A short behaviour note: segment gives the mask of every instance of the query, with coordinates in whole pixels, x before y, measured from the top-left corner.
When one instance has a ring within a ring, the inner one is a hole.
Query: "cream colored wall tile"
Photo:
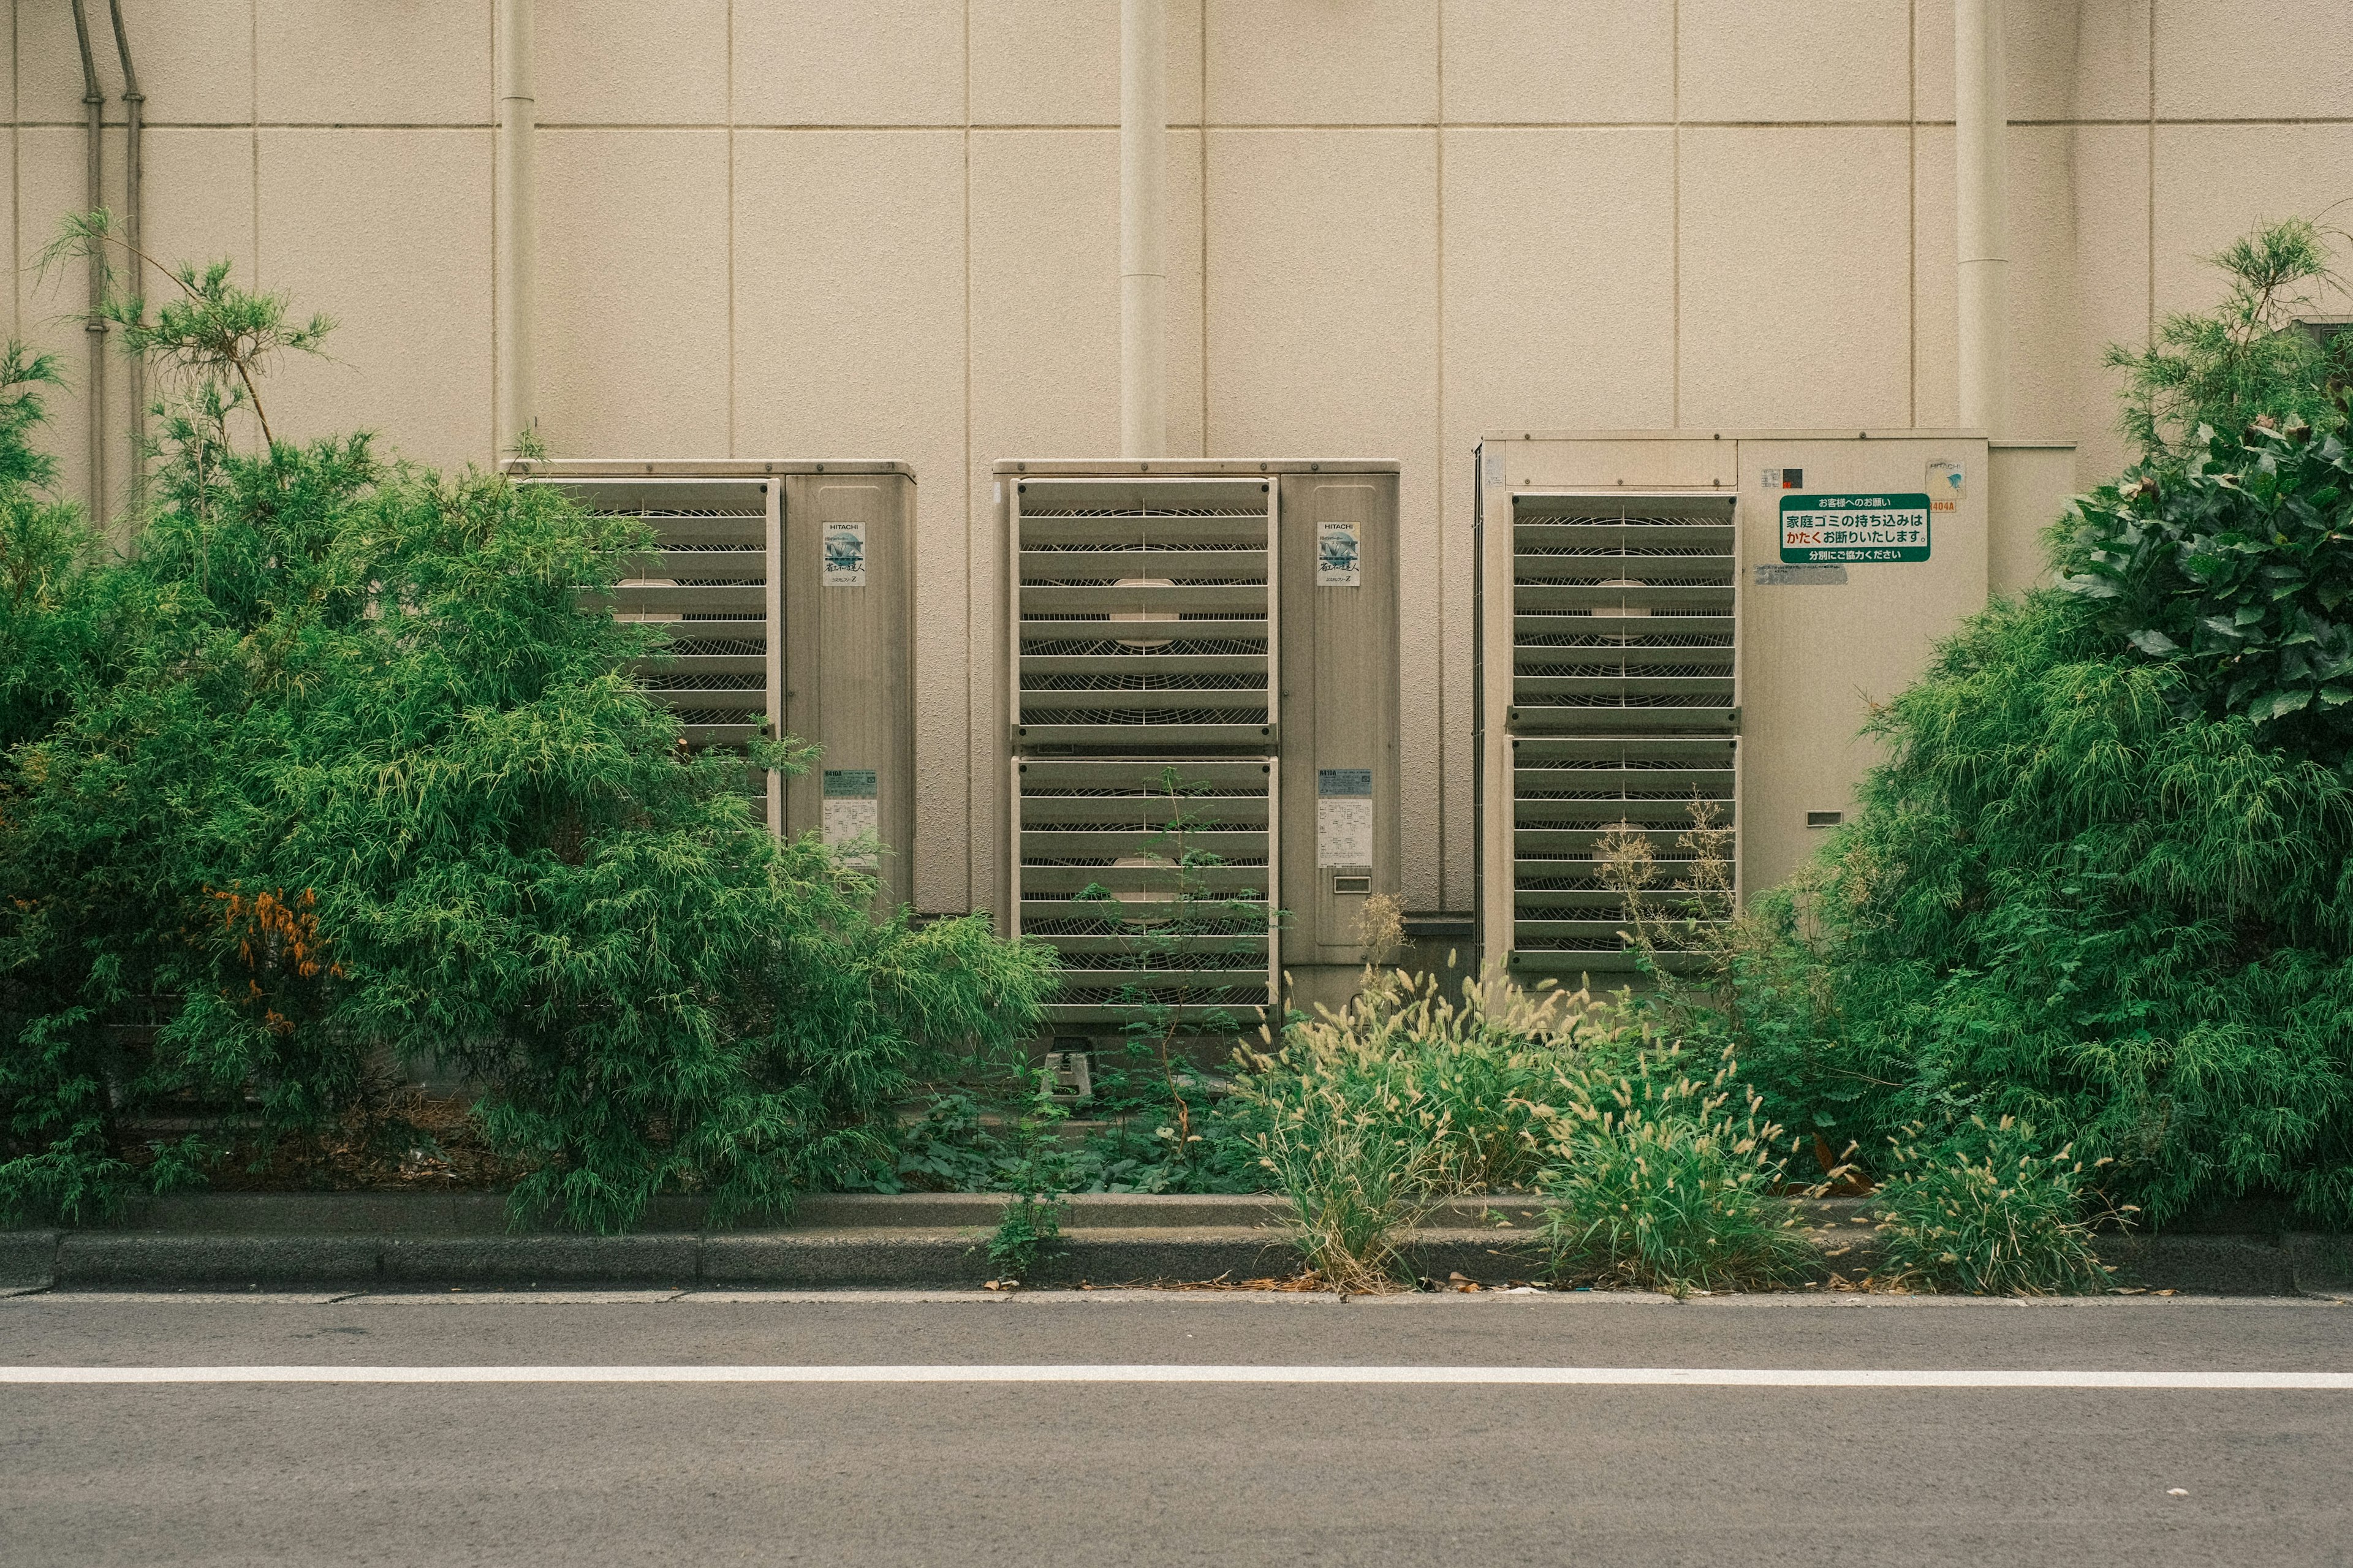
[[[2074,147],[2076,217],[2075,284],[2079,336],[2075,347],[2079,484],[2090,485],[2121,471],[2127,457],[2126,444],[2114,426],[2120,375],[2102,363],[2110,343],[2140,344],[2146,342],[2149,313],[2147,140],[2142,127],[2078,127],[2071,132]]]
[[[2004,15],[2010,111],[2012,121],[2145,118],[2148,109],[2149,0],[2007,0]],[[1918,115],[1926,121],[1953,119],[1954,22],[1952,0],[1916,0]]]
[[[733,5],[735,107],[739,124],[935,125],[961,123],[964,116],[965,6],[958,0],[769,0]]]
[[[247,122],[251,115],[253,81],[250,13],[244,5],[226,5],[219,0],[121,0],[125,26],[145,100],[143,115],[150,123]],[[26,121],[79,121],[84,86],[70,6],[63,3],[15,5],[17,68],[15,88]],[[93,3],[86,7],[109,121],[123,120],[122,78],[107,5]]]
[[[1402,547],[1409,562],[1438,559],[1436,138],[1430,132],[1212,132],[1208,162],[1210,450],[1219,457],[1367,457],[1402,459]],[[1402,627],[1406,895],[1410,907],[1430,908],[1439,897],[1440,609],[1435,572],[1408,572]]]
[[[1909,2],[1902,0],[1678,0],[1681,111],[1689,121],[1836,121],[1905,119],[1909,111],[1910,76]]]
[[[557,456],[705,458],[728,453],[727,138],[723,131],[544,131],[539,138],[538,411],[542,438]]]
[[[2076,239],[2071,129],[2064,127],[2013,127],[2010,141],[2010,416],[2008,435],[2029,440],[2073,440],[2088,419],[2080,397]],[[1955,157],[1952,128],[1930,125],[1919,132],[1915,290],[1915,419],[1920,427],[1949,427],[1957,422],[1957,286],[1955,231]],[[2099,423],[2097,409],[2088,411],[2090,423]]]
[[[639,0],[536,0],[537,118],[540,124],[712,124],[727,120],[728,0],[667,0],[653,5]]]
[[[248,286],[255,280],[252,136],[248,129],[156,127],[144,137],[143,249],[166,265],[226,258],[233,263],[237,281]],[[150,271],[144,285],[150,299],[161,300],[172,292]]]
[[[2345,118],[2353,103],[2353,26],[2333,0],[2156,0],[2155,36],[2157,113],[2167,119],[2251,119]]]
[[[987,466],[997,458],[1115,457],[1120,438],[1120,317],[1117,134],[1108,131],[975,132],[972,152],[973,454],[978,483],[986,489]]]
[[[975,123],[1004,125],[1115,125],[1119,119],[1120,0],[974,0],[971,5],[972,99]],[[1198,123],[1200,117],[1202,0],[1168,0],[1165,16],[1169,120],[1173,123]]]
[[[1435,136],[1426,132],[1212,132],[1209,143],[1209,316],[1212,449],[1219,455],[1402,455],[1405,443],[1429,441],[1434,407],[1436,265]]]
[[[1958,423],[1957,321],[1957,174],[1954,130],[1948,126],[1921,126],[1915,140],[1915,232],[1913,326],[1913,423],[1922,428],[1951,428]]]
[[[1893,426],[1907,424],[1910,321],[1907,132],[1900,128],[1687,129],[1683,134],[1681,384],[1683,424],[1688,427]]]
[[[1668,426],[1673,418],[1673,141],[1666,128],[1623,129],[1454,131],[1448,134],[1445,160],[1445,374],[1450,432],[1473,440],[1491,430]]]
[[[976,132],[973,141],[972,374],[975,483],[986,486],[988,465],[1000,458],[1115,457],[1119,447],[1120,321],[1117,133],[1113,131]],[[1198,133],[1183,132],[1169,139],[1166,386],[1169,452],[1199,453],[1201,420],[1200,261]]]
[[[275,130],[262,132],[259,159],[260,281],[268,289],[290,291],[298,312],[326,311],[342,323],[329,343],[334,363],[293,359],[274,374],[265,395],[280,436],[313,437],[368,427],[380,433],[385,449],[447,468],[492,457],[491,134],[486,131]],[[321,201],[320,192],[367,192],[365,201]]]
[[[2075,283],[2077,251],[2071,128],[2061,126],[2019,127],[2010,131],[2009,157],[2010,435],[2022,439],[2076,440],[2085,425],[2104,423],[2105,411],[2078,400],[2079,300]]]
[[[1450,122],[1546,122],[1656,121],[1672,119],[1674,36],[1672,10],[1657,0],[1443,0],[1444,114]]]
[[[491,0],[257,0],[259,117],[265,122],[345,125],[479,125],[493,121]]]
[[[1167,213],[1167,450],[1180,456],[1206,456],[1206,371],[1203,271],[1203,135],[1198,131],[1171,131],[1168,140]]]
[[[2341,224],[2353,164],[2353,125],[2239,126],[2224,125],[2158,126],[2155,144],[2155,290],[2158,313],[2206,309],[2222,296],[2223,275],[2205,260],[2263,222],[2297,215]],[[2315,308],[2332,312],[2353,311],[2353,297],[2338,289],[2321,295]]]
[[[1388,124],[1429,122],[1437,117],[1439,0],[1207,0],[1208,106],[1211,124]]]
[[[910,462],[917,475],[916,759],[923,787],[917,798],[913,900],[926,910],[968,908],[966,784],[971,761],[965,691],[968,559],[974,548],[965,486],[965,375],[964,151],[961,132],[739,132],[736,170],[736,451],[743,456],[881,458]]]

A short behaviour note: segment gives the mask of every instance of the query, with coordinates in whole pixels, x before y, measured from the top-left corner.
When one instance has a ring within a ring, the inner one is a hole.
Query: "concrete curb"
[[[373,1289],[435,1287],[735,1286],[771,1289],[974,1288],[997,1275],[984,1244],[1005,1200],[995,1194],[822,1195],[805,1200],[787,1225],[707,1231],[700,1205],[681,1200],[657,1208],[645,1230],[618,1237],[510,1229],[499,1194],[196,1194],[147,1201],[118,1230],[0,1230],[0,1291],[217,1287]],[[1299,1265],[1285,1234],[1286,1205],[1272,1196],[1105,1195],[1074,1197],[1059,1247],[1029,1271],[1029,1284],[1117,1284],[1289,1278]],[[2291,1235],[2167,1235],[2104,1238],[2100,1250],[2123,1284],[2205,1295],[2341,1294],[2353,1288],[2353,1237]],[[1454,1273],[1486,1284],[1540,1278],[1544,1269],[1533,1199],[1454,1199],[1435,1208],[1405,1248],[1417,1273],[1440,1280]],[[1807,1204],[1806,1233],[1820,1255],[1813,1284],[1856,1280],[1874,1270],[1881,1249],[1863,1199]]]

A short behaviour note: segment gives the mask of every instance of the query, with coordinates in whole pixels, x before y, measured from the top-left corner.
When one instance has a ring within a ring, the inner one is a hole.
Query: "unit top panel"
[[[1398,460],[1358,458],[1314,459],[1195,459],[1171,458],[1135,461],[1064,459],[1033,460],[999,459],[992,467],[998,477],[1063,478],[1235,478],[1310,473],[1335,474],[1398,474],[1403,467]]]
[[[805,474],[893,475],[914,480],[913,467],[902,461],[878,459],[820,459],[707,458],[678,459],[601,458],[516,459],[504,462],[501,470],[516,478],[593,478],[751,479]]]

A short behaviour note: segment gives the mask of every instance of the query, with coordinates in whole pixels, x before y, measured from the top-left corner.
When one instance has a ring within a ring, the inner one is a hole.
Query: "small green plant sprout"
[[[215,388],[220,415],[240,405],[250,405],[267,449],[276,443],[259,395],[259,382],[281,353],[318,355],[335,321],[322,313],[298,323],[290,318],[290,295],[248,291],[233,283],[229,261],[169,266],[131,247],[113,214],[101,209],[67,216],[58,237],[43,251],[42,267],[68,259],[98,258],[104,273],[105,292],[100,313],[121,330],[121,350],[191,388]],[[179,290],[179,297],[164,300],[151,316],[144,296],[117,291],[115,265],[134,259],[160,271]]]
[[[2105,1289],[2111,1275],[2094,1249],[2092,1226],[2084,1220],[2087,1180],[2104,1160],[2088,1166],[2065,1147],[2048,1156],[2040,1152],[2032,1126],[2010,1116],[1992,1122],[1975,1115],[1956,1134],[1932,1144],[1923,1143],[1915,1126],[1894,1143],[1890,1173],[1876,1203],[1889,1282],[1914,1289],[2000,1296],[2085,1293]],[[2126,1207],[2114,1212],[2117,1220],[2138,1211]]]
[[[1066,1107],[1053,1097],[1051,1079],[1040,1070],[1035,1088],[1013,1130],[1010,1156],[1001,1163],[1002,1179],[1009,1194],[997,1225],[987,1238],[985,1247],[1003,1283],[1018,1283],[1030,1277],[1039,1263],[1062,1256],[1057,1247],[1068,1203],[1063,1170],[1066,1163],[1059,1136],[1060,1125],[1069,1113]]]
[[[1123,1031],[1130,1056],[1152,1064],[1166,1096],[1168,1138],[1179,1161],[1190,1162],[1206,1139],[1198,1125],[1205,1098],[1199,1074],[1192,1070],[1186,1046],[1193,1040],[1237,1037],[1244,1029],[1242,1012],[1262,1008],[1271,998],[1256,978],[1237,985],[1237,971],[1266,972],[1272,933],[1282,918],[1257,889],[1239,884],[1247,868],[1232,866],[1199,840],[1223,825],[1206,785],[1184,779],[1174,766],[1163,770],[1155,805],[1159,821],[1137,857],[1138,885],[1124,897],[1094,883],[1076,896],[1101,916],[1113,935],[1109,963],[1134,975],[1113,993],[1111,1003],[1129,1016]]]
[[[1812,1256],[1790,1206],[1778,1200],[1785,1166],[1776,1151],[1783,1130],[1760,1118],[1758,1098],[1738,1081],[1736,1065],[1728,1050],[1708,1079],[1692,1075],[1680,1047],[1639,1048],[1630,1068],[1613,1078],[1574,1068],[1560,1075],[1563,1106],[1540,1108],[1550,1130],[1546,1240],[1556,1278],[1615,1282],[1683,1297],[1694,1292],[1767,1288],[1788,1284]]]

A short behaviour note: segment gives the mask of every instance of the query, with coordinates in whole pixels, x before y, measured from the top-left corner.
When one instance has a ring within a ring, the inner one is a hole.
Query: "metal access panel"
[[[1345,999],[1361,970],[1360,916],[1366,898],[1401,887],[1398,763],[1399,666],[1398,470],[1396,463],[1204,461],[1139,464],[998,463],[996,471],[1003,574],[997,658],[1011,795],[1006,813],[1008,886],[996,900],[1002,927],[1039,934],[1032,918],[1041,827],[1022,814],[1040,809],[1040,764],[1098,760],[1156,776],[1159,768],[1264,767],[1268,862],[1251,882],[1281,914],[1270,968],[1289,973],[1297,1003]]]
[[[763,729],[819,744],[823,753],[802,776],[766,775],[770,828],[792,836],[815,831],[881,878],[889,902],[908,897],[913,835],[913,616],[914,479],[904,465],[882,462],[738,461],[517,461],[510,469],[526,482],[556,484],[590,510],[642,517],[657,536],[658,553],[632,565],[616,595],[617,615],[670,626],[670,647],[637,673],[679,712],[691,745],[740,747]]]
[[[1279,766],[1273,758],[1024,758],[1010,765],[1015,837],[1011,932],[1044,941],[1058,953],[1060,988],[1048,1013],[1050,1026],[1113,1032],[1156,1014],[1189,1030],[1216,1026],[1249,1033],[1271,1018],[1281,992],[1272,912],[1279,907]]]
[[[1734,898],[1782,882],[1853,806],[1854,789],[1879,752],[1863,731],[1873,706],[1917,677],[1936,643],[1987,600],[1986,444],[1979,435],[1936,431],[1853,434],[1633,432],[1492,437],[1479,448],[1474,647],[1478,910],[1486,954],[1530,975],[1622,973],[1625,902],[1595,854],[1606,834],[1635,835],[1657,856],[1656,902],[1672,911],[1676,881],[1691,881],[1694,805],[1728,830]]]
[[[1737,639],[1736,505],[1730,495],[1612,491],[1525,491],[1513,497],[1509,521],[1509,681],[1504,720],[1511,794],[1511,965],[1521,972],[1613,972],[1632,967],[1620,933],[1628,924],[1625,893],[1612,887],[1601,858],[1641,842],[1655,864],[1662,899],[1683,904],[1671,889],[1694,881],[1694,833],[1736,830]]]
[[[1341,1005],[1356,992],[1364,963],[1360,922],[1369,895],[1398,893],[1402,886],[1399,752],[1401,644],[1398,472],[1395,465],[1323,463],[1281,476],[1282,672],[1279,719],[1286,791],[1282,798],[1284,922],[1282,949],[1295,1006]]]

